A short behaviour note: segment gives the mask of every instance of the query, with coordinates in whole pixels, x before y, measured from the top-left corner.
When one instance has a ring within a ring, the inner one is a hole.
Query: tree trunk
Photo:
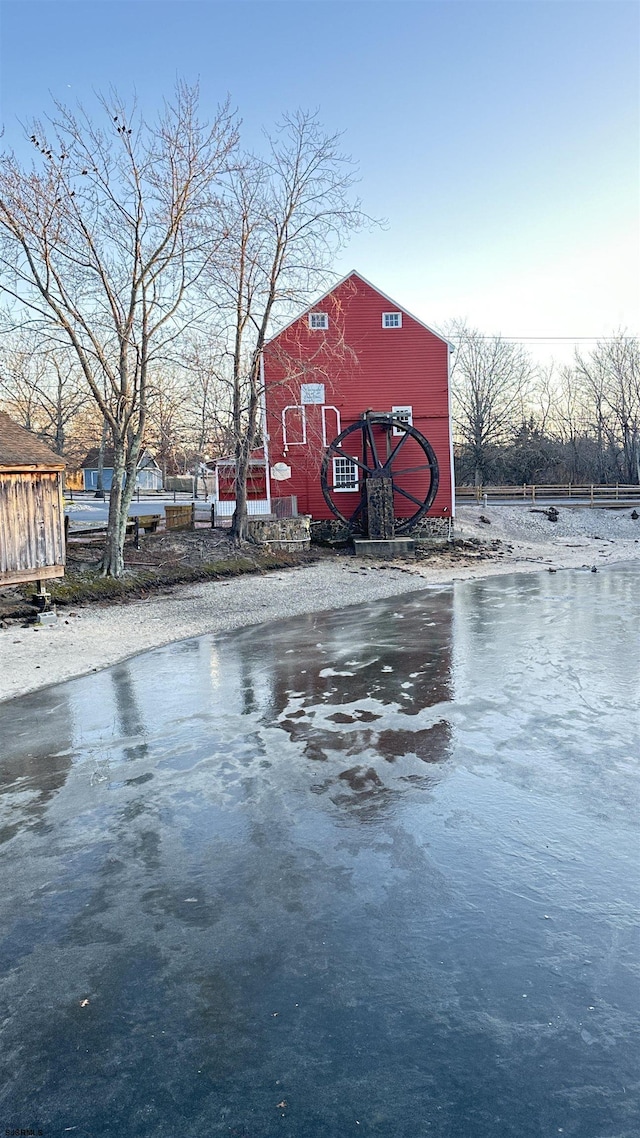
[[[140,441],[135,439],[131,445],[127,455],[127,444],[124,436],[114,441],[114,456],[113,479],[109,500],[109,513],[104,552],[100,565],[102,576],[120,577],[124,571],[124,548],[129,507],[135,487],[135,476],[140,445]]]
[[[247,482],[249,465],[250,447],[249,440],[246,438],[237,440],[235,450],[235,498],[236,504],[231,525],[231,540],[237,548],[248,538],[247,491]]]

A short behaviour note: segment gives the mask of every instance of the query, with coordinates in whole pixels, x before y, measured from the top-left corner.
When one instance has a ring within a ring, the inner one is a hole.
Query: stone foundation
[[[416,552],[416,541],[409,537],[396,537],[398,538],[384,539],[354,538],[353,545],[356,556],[386,560],[393,560],[405,557],[415,558]]]
[[[310,526],[311,520],[309,516],[302,515],[294,518],[284,518],[280,519],[252,517],[248,521],[248,535],[254,542],[267,545],[272,550],[283,550],[291,552],[301,552],[310,550],[311,540]]]
[[[418,544],[438,544],[445,543],[454,536],[454,524],[450,518],[442,517],[425,517],[411,530],[411,536],[415,538]]]
[[[419,543],[432,544],[447,542],[453,535],[453,522],[450,529],[450,519],[445,517],[425,517],[408,532],[397,536],[412,538]],[[311,521],[311,541],[321,545],[328,545],[336,547],[346,546],[352,544],[352,536],[347,526],[336,519],[323,519]]]
[[[310,534],[312,543],[327,546],[340,547],[350,545],[352,540],[352,536],[347,526],[336,518],[315,520],[311,521]]]

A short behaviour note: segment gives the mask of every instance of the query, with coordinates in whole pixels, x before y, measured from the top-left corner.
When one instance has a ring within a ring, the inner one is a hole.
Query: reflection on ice
[[[215,642],[206,637],[152,652],[113,669],[0,706],[3,878],[0,894],[1,957],[7,1012],[2,1060],[11,1119],[41,1118],[53,1134],[71,1127],[90,1134],[276,1135],[278,1102],[288,1101],[286,1125],[295,1138],[325,1138],[352,1133],[409,1138],[424,1134],[533,1138],[560,1132],[580,1138],[633,1137],[639,1113],[633,1072],[637,1050],[637,797],[640,592],[635,574],[621,571],[497,578],[238,632]]]

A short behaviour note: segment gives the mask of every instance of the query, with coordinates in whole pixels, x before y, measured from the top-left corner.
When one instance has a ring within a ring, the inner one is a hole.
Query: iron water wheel
[[[415,505],[415,510],[407,516],[394,513],[394,527],[397,534],[408,533],[429,510],[437,493],[439,481],[439,470],[436,455],[429,441],[417,428],[391,413],[379,412],[365,412],[359,420],[340,433],[326,449],[321,465],[321,485],[324,498],[333,515],[347,526],[352,533],[367,533],[367,506],[366,485],[368,480],[373,478],[390,480],[394,504],[408,502]],[[339,489],[329,483],[329,472],[334,459],[344,459],[358,470],[357,486],[353,491],[358,494],[358,502],[352,510],[341,509],[336,502],[336,493],[341,498],[345,488]]]

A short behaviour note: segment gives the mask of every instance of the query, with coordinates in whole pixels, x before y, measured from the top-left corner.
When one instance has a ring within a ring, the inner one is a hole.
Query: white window
[[[382,328],[398,328],[402,327],[402,312],[384,312],[382,315]]]
[[[359,487],[358,468],[356,463],[348,458],[339,456],[333,458],[333,486],[334,490],[343,492],[350,491],[357,491]]]
[[[309,315],[309,328],[314,330],[321,329],[328,330],[329,322],[327,313],[319,312],[311,312]]]
[[[391,410],[394,417],[401,420],[409,425],[412,425],[412,406],[393,406]],[[398,437],[405,433],[402,429],[397,427],[394,424],[392,435]]]
[[[301,404],[306,405],[310,405],[317,404],[322,405],[325,401],[325,385],[321,383],[307,383],[301,385]]]

